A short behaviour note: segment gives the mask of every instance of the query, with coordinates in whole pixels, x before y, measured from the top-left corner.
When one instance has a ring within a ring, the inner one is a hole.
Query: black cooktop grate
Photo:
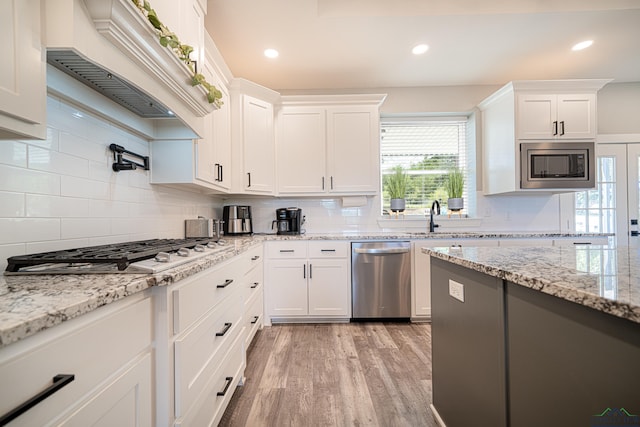
[[[155,239],[96,246],[24,255],[13,256],[7,259],[8,264],[5,271],[12,272],[18,272],[21,268],[45,264],[69,263],[116,264],[119,271],[125,270],[130,263],[155,257],[160,252],[169,252],[176,251],[181,248],[192,248],[199,244],[207,245],[210,239],[193,238],[191,239]]]

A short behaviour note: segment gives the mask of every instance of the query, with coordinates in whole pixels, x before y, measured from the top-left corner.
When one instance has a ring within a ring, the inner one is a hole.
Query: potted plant
[[[464,186],[464,176],[462,172],[459,168],[457,168],[449,172],[447,180],[446,188],[448,195],[448,200],[447,204],[448,210],[455,212],[462,210],[464,206],[462,197]]]
[[[393,168],[393,173],[386,176],[386,184],[390,199],[390,208],[392,212],[403,212],[405,209],[405,199],[408,182],[408,176],[405,172],[402,166],[399,165]]]

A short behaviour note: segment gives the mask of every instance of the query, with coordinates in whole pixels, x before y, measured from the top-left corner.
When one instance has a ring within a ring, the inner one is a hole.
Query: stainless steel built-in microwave
[[[595,142],[534,142],[532,143],[521,143],[520,147],[521,159],[521,189],[572,189],[593,188],[595,184]]]

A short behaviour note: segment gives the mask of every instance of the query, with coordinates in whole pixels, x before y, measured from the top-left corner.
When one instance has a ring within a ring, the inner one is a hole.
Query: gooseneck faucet
[[[429,228],[429,232],[434,232],[436,227],[440,226],[436,224],[434,222],[434,206],[436,209],[436,215],[440,215],[440,205],[438,201],[439,200],[434,200],[434,201],[431,206],[430,213]]]

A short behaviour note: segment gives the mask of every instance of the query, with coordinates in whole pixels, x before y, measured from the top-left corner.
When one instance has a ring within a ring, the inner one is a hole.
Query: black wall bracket
[[[150,169],[149,164],[149,157],[140,155],[127,150],[123,147],[116,144],[112,144],[108,147],[114,154],[114,162],[112,166],[113,171],[117,172],[123,170],[134,170],[138,167],[142,167],[145,171]],[[144,163],[140,163],[124,158],[125,154],[129,156],[133,156],[141,159]]]

